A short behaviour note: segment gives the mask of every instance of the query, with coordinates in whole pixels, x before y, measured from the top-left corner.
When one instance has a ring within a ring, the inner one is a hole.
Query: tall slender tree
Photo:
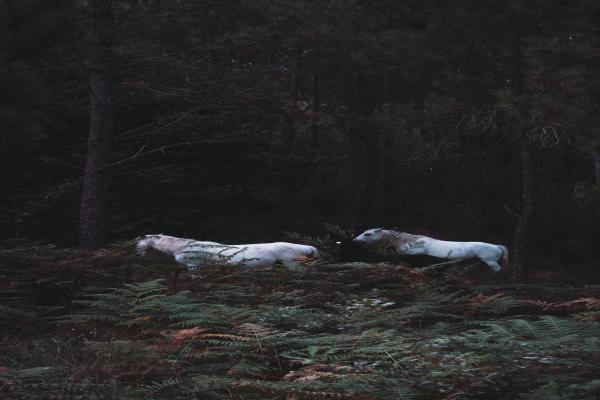
[[[114,17],[112,0],[91,0],[91,30],[88,61],[89,74],[90,114],[89,132],[80,209],[80,247],[89,249],[96,248],[104,244],[107,238],[107,194],[108,186],[106,166],[111,158],[111,146],[113,131],[113,110],[111,102],[112,63],[113,43],[113,21]]]

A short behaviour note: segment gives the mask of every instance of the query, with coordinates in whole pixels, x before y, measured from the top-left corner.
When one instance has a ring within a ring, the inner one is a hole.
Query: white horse
[[[179,238],[160,234],[150,234],[146,235],[143,235],[135,239],[136,251],[138,255],[145,256],[149,247],[170,255],[174,255],[185,247],[193,244],[200,245],[220,245],[219,243],[207,241],[199,241],[192,239]]]
[[[177,262],[191,269],[204,265],[234,265],[243,264],[249,266],[269,266],[279,262],[286,264],[292,264],[319,257],[319,252],[315,247],[311,246],[282,242],[240,245],[230,245],[209,241],[200,241],[169,236],[161,234],[139,236],[135,241],[137,254],[144,256],[149,248],[153,248],[159,251],[173,256]]]
[[[508,249],[504,246],[481,242],[463,242],[443,241],[424,236],[411,234],[378,228],[367,230],[355,238],[353,241],[384,254],[389,254],[426,255],[453,260],[460,260],[472,258],[478,258],[497,272],[508,265]]]
[[[283,242],[249,244],[237,245],[215,244],[209,244],[205,243],[191,243],[183,248],[175,254],[175,260],[191,269],[199,266],[212,264],[223,265],[244,265],[253,267],[258,266],[271,266],[278,262],[288,265],[319,257],[319,251],[312,246]]]

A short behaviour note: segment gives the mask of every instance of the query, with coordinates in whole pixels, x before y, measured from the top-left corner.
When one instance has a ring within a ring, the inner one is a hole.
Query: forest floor
[[[318,262],[289,268],[208,267],[193,274],[160,256],[135,257],[132,243],[120,243],[101,251],[89,252],[43,244],[5,242],[0,250],[0,397],[10,399],[330,399],[600,399],[600,285],[574,281],[547,274],[535,280],[516,283],[476,262],[442,264],[412,269],[408,265]]]

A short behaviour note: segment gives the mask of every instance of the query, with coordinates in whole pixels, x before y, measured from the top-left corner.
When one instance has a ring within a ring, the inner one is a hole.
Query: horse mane
[[[409,247],[424,236],[411,234],[405,232],[390,230],[384,230],[383,233],[382,239],[374,245],[375,250],[382,254],[390,254],[390,247],[395,254],[399,246],[405,246]]]
[[[387,236],[394,239],[396,243],[403,243],[401,244],[413,242],[420,239],[425,237],[421,235],[417,235],[404,232],[391,230],[387,230]]]

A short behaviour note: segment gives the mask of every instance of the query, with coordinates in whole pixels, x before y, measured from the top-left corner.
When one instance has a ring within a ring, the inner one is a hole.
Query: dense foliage
[[[539,276],[538,280],[518,284],[500,281],[481,263],[450,263],[414,269],[402,265],[323,262],[291,268],[254,269],[226,267],[207,268],[196,274],[182,273],[179,266],[150,257],[143,259],[132,257],[131,245],[121,245],[93,253],[55,248],[49,245],[22,245],[1,251],[0,260],[0,390],[8,399],[182,399],[187,398],[276,399],[496,399],[517,398],[562,399],[595,399],[600,389],[598,378],[600,361],[600,287],[556,276]]]
[[[147,231],[233,242],[280,238],[282,229],[319,233],[324,221],[344,226],[385,225],[461,240],[482,240],[511,244],[519,216],[523,214],[520,149],[524,143],[531,148],[532,191],[531,262],[545,268],[586,264],[597,256],[600,162],[597,143],[598,29],[594,21],[600,9],[594,1],[462,1],[445,4],[428,1],[185,1],[112,1],[115,20],[111,103],[115,114],[112,162],[107,164],[110,238],[130,238]],[[0,217],[1,237],[52,238],[54,242],[74,243],[78,235],[79,201],[89,122],[87,57],[91,19],[88,2],[30,0],[0,2],[0,19],[6,28],[0,36],[0,114],[3,130],[0,162],[3,168]]]
[[[177,0],[1,0],[0,5],[0,275],[0,397],[12,399],[417,399],[598,399],[600,391],[600,292],[597,262],[600,252],[599,28],[600,4],[593,0],[458,0],[453,2],[370,0]],[[317,245],[326,257],[319,261],[287,268],[249,269],[217,266],[188,273],[167,259],[133,257],[132,237],[156,232],[228,243],[287,239]],[[349,247],[348,240],[363,227],[385,226],[444,239],[486,241],[510,246],[514,281],[475,262],[449,263],[410,268],[432,260],[379,258]]]

